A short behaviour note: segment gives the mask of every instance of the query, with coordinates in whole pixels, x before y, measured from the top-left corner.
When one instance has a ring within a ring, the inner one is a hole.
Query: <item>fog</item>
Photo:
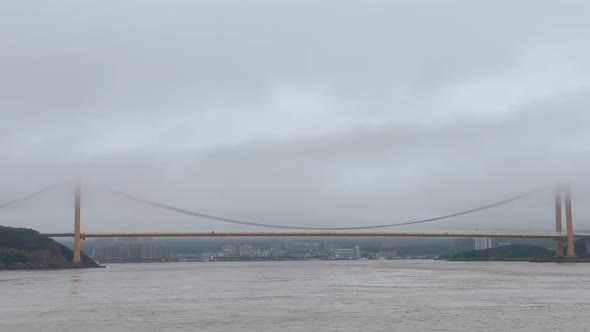
[[[147,207],[110,194],[101,188],[110,187],[187,209],[238,219],[281,225],[340,227],[401,222],[460,211],[563,181],[572,185],[575,229],[590,228],[590,92],[589,3],[542,1],[497,2],[447,1],[119,1],[13,1],[0,4],[0,203],[53,184],[83,178],[83,231],[113,231],[252,230]],[[550,191],[490,211],[428,224],[401,227],[394,230],[552,230],[552,195]],[[72,185],[68,184],[21,203],[0,208],[0,224],[35,228],[44,231],[71,231],[73,218]]]

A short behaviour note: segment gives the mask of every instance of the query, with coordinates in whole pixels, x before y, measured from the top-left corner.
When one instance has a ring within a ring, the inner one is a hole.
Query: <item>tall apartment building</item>
[[[170,259],[170,251],[167,244],[154,241],[151,239],[127,239],[123,240],[116,239],[112,240],[104,240],[96,242],[93,252],[93,258],[100,262],[131,262],[154,261],[164,261]]]

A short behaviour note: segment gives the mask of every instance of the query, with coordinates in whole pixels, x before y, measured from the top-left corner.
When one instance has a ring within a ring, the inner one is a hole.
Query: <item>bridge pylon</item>
[[[562,196],[565,196],[565,211],[566,225],[567,257],[573,257],[575,256],[573,223],[571,197],[570,187],[561,185],[557,187],[555,197],[555,223],[556,227],[555,229],[556,233],[563,233],[562,210],[563,203]],[[563,247],[564,241],[560,239],[561,240],[556,240],[556,256],[563,257],[564,253]]]
[[[73,259],[73,263],[81,263],[81,244],[80,246],[81,236],[80,222],[81,216],[81,188],[79,180],[75,185],[75,200],[74,223],[74,238]]]
[[[556,233],[562,233],[562,224],[563,226],[562,217],[562,194],[558,187],[555,193],[555,229]],[[560,239],[555,241],[556,247],[556,256],[561,258],[564,254],[563,249],[563,240]]]
[[[572,210],[571,197],[571,192],[569,188],[566,188],[565,193],[565,198],[566,220],[567,242],[567,257],[575,257],[575,250],[573,230]]]

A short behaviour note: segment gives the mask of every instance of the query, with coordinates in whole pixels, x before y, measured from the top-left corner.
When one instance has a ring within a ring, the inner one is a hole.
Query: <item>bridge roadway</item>
[[[469,237],[512,238],[529,238],[544,239],[565,240],[568,235],[561,233],[532,233],[490,232],[341,232],[328,232],[324,231],[310,232],[219,232],[212,231],[208,232],[97,232],[80,233],[82,239],[90,238],[139,237],[458,237]],[[74,237],[74,233],[43,233],[50,237]],[[578,238],[583,237],[590,237],[590,234],[575,234],[574,236]]]

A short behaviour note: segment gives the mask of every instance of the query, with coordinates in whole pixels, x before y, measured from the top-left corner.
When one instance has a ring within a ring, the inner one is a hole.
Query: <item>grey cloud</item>
[[[81,174],[90,180],[185,207],[228,216],[274,223],[342,225],[385,223],[451,212],[504,197],[562,179],[572,181],[576,190],[576,226],[590,227],[584,201],[590,198],[588,167],[590,65],[587,44],[589,6],[582,2],[534,2],[481,4],[464,1],[375,1],[197,2],[121,1],[115,4],[71,1],[57,5],[14,3],[2,5],[0,37],[0,148],[2,152],[0,201],[31,191],[44,184]],[[116,198],[90,192],[85,196],[87,228],[97,230],[134,229],[215,229],[225,226],[124,204]],[[420,228],[425,229],[550,229],[551,198],[547,195],[494,211]],[[67,230],[71,225],[71,198],[66,188],[25,205],[0,211],[0,223],[25,225],[46,230]]]

